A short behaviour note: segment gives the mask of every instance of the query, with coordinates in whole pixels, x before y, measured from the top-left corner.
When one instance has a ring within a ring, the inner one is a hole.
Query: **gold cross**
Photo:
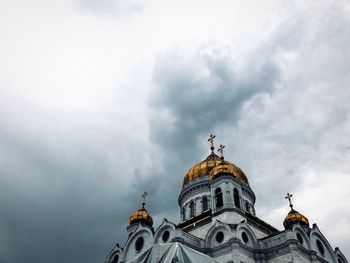
[[[218,151],[220,154],[221,159],[224,159],[223,150],[225,147],[225,145],[220,144]]]
[[[146,192],[145,191],[142,195],[142,207],[144,208],[145,203],[146,199],[146,196],[149,194]]]
[[[293,194],[287,193],[286,197],[285,198],[286,200],[287,198],[289,202],[289,206],[292,208],[290,209],[293,209],[292,198]]]
[[[208,139],[209,144],[210,142],[210,148],[213,153],[214,150],[214,142],[213,142],[216,136],[212,134],[211,133]]]

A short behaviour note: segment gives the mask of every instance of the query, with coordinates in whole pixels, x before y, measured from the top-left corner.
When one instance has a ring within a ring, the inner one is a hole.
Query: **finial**
[[[214,152],[214,148],[215,150],[214,146],[214,142],[213,142],[216,136],[212,134],[211,133],[208,139],[209,144],[210,142],[210,148],[212,152],[213,154]]]
[[[220,154],[220,156],[221,160],[224,160],[223,150],[225,147],[225,145],[220,144],[218,151]]]
[[[146,196],[149,194],[146,192],[145,191],[142,195],[142,208],[144,208],[146,199]]]
[[[293,194],[287,193],[286,197],[284,198],[287,199],[288,199],[290,208],[293,209],[292,198]]]

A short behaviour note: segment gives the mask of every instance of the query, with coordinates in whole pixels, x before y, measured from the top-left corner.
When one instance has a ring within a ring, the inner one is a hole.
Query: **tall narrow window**
[[[191,201],[190,204],[190,217],[194,217],[195,213],[195,205],[193,201]]]
[[[184,222],[186,218],[186,209],[184,206],[182,209],[182,218]]]
[[[249,209],[249,203],[247,202],[245,202],[245,208],[246,212],[250,213],[248,212],[250,212]]]
[[[207,209],[208,211],[208,201],[207,197],[203,197],[202,200],[202,212],[206,211]]]
[[[111,262],[112,263],[118,263],[119,261],[119,256],[117,253],[117,256],[116,254]]]
[[[215,197],[216,203],[216,207],[219,208],[223,206],[223,198],[222,193],[220,188],[217,188],[215,191]]]
[[[236,207],[241,208],[240,203],[240,201],[239,192],[237,188],[234,188],[234,203]]]
[[[321,240],[317,240],[316,243],[318,249],[322,256],[326,255],[325,254],[325,251],[323,246],[321,242],[319,241]]]

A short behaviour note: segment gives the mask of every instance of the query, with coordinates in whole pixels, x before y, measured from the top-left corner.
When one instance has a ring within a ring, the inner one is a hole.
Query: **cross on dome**
[[[224,159],[223,150],[225,147],[225,145],[220,144],[218,151],[220,154],[220,158],[223,160]]]
[[[141,199],[142,207],[131,215],[129,219],[129,225],[140,222],[145,224],[149,226],[152,226],[153,224],[153,220],[151,216],[145,208],[144,209],[147,193],[148,192],[143,192],[142,196],[141,194]]]
[[[209,138],[208,139],[209,145],[210,143],[210,148],[212,152],[213,154],[214,152],[214,148],[215,150],[214,145],[214,139],[217,137],[213,134],[210,134]]]
[[[142,195],[142,208],[144,208],[146,199],[146,196],[149,194],[146,192],[145,191]]]
[[[289,206],[292,208],[290,209],[293,209],[292,198],[293,194],[287,193],[286,197],[285,198],[286,200],[287,198],[289,202]]]
[[[286,229],[290,227],[295,223],[298,223],[304,225],[309,226],[309,223],[308,218],[301,214],[297,211],[293,209],[292,199],[293,195],[294,194],[289,193],[288,192],[285,198],[286,199],[289,201],[289,205],[291,209],[283,222],[283,224]]]

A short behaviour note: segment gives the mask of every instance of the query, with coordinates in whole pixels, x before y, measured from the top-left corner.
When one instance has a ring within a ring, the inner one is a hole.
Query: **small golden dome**
[[[303,225],[309,226],[309,222],[307,218],[303,215],[301,214],[297,211],[292,208],[291,209],[291,210],[286,217],[283,222],[283,224],[286,229],[288,228],[295,223],[299,223]]]
[[[216,170],[215,174],[219,172],[220,168],[219,167],[222,162],[224,163],[224,167],[228,167],[227,168],[231,173],[234,177],[246,183],[248,183],[247,177],[245,175],[241,170],[241,169],[226,160],[222,161],[220,157],[213,152],[206,158],[206,159],[199,163],[193,166],[187,173],[184,178],[183,183],[183,187],[184,187],[189,183],[197,178],[207,176],[211,174],[212,170]]]
[[[139,222],[144,223],[150,226],[154,225],[153,224],[153,220],[152,218],[146,209],[144,208],[146,200],[146,196],[149,194],[146,192],[144,192],[141,197],[142,197],[142,208],[132,214],[129,219],[129,225]]]
[[[150,226],[154,225],[153,224],[153,220],[151,216],[149,214],[147,210],[143,207],[142,208],[132,214],[129,219],[129,225],[139,222],[144,223]]]

